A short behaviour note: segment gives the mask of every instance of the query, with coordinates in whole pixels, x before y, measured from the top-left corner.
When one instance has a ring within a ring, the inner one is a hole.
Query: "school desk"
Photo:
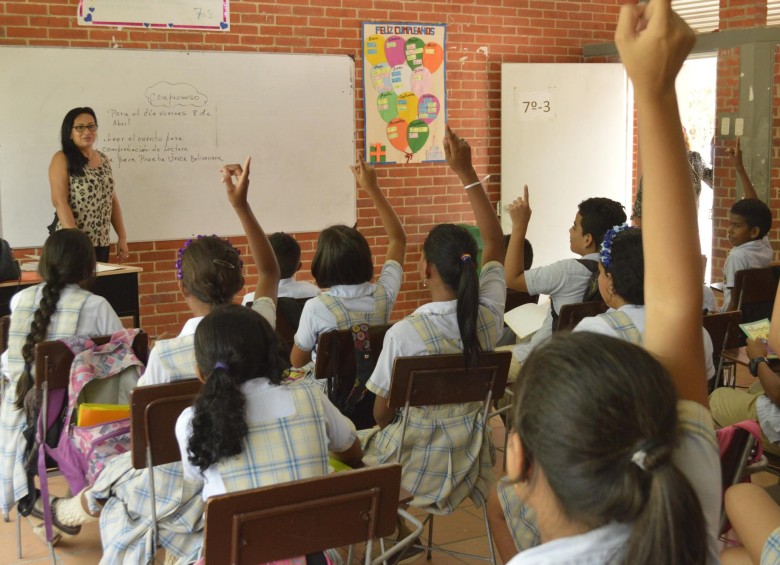
[[[134,327],[140,327],[140,313],[138,291],[138,277],[143,268],[124,265],[117,269],[98,272],[93,286],[90,290],[95,294],[104,297],[109,303],[119,317],[127,317],[132,316]],[[12,296],[20,290],[40,283],[41,279],[36,272],[22,271],[21,280],[7,281],[0,283],[0,316],[10,314],[10,301]]]

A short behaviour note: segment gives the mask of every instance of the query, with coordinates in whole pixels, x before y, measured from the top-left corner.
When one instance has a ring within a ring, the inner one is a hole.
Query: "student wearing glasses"
[[[61,141],[62,149],[53,156],[49,169],[49,174],[52,202],[56,210],[56,229],[77,228],[85,232],[90,238],[95,248],[97,261],[107,262],[109,258],[110,230],[112,224],[118,236],[117,255],[120,261],[126,260],[128,256],[126,233],[118,198],[114,190],[114,182],[110,163],[106,155],[96,150],[94,144],[97,138],[97,119],[94,111],[88,107],[70,109],[63,119],[61,130]]]

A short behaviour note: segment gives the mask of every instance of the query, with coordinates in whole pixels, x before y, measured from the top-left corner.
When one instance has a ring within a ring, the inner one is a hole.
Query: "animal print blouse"
[[[77,227],[89,236],[94,246],[108,246],[110,242],[110,233],[114,184],[110,162],[104,153],[99,152],[102,162],[101,166],[94,168],[84,167],[85,176],[69,176],[70,185],[68,201]],[[58,223],[57,229],[61,229],[62,225]]]

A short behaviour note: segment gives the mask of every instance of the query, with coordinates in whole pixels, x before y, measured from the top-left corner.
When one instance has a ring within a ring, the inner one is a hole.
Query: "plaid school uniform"
[[[305,380],[281,384],[291,393],[296,411],[290,416],[251,425],[245,439],[242,453],[218,463],[217,468],[227,492],[233,492],[307,478],[324,476],[328,474],[328,441],[322,407],[315,386]]]
[[[411,505],[435,514],[449,514],[476,489],[484,500],[493,481],[493,465],[495,461],[495,451],[487,428],[481,425],[481,402],[410,408],[401,461],[403,468],[401,486],[415,495]],[[395,462],[401,434],[401,421],[398,417],[395,422],[383,429],[376,428],[359,432],[366,459],[376,458],[378,463]],[[436,325],[436,317],[421,313],[416,313],[406,318],[425,345],[429,355],[461,353],[460,341],[443,336]],[[477,331],[480,343],[485,350],[493,349],[501,329],[496,314],[482,304],[479,308]]]
[[[155,345],[159,355],[159,359],[165,370],[170,377],[170,382],[174,382],[182,380],[194,378],[195,374],[194,334],[158,341]]]
[[[375,302],[373,311],[358,311],[348,310],[341,299],[326,293],[322,293],[318,297],[333,315],[337,323],[337,329],[342,330],[351,328],[351,326],[360,323],[366,323],[370,326],[380,325],[388,323],[392,308],[388,308],[388,303],[386,291],[381,285],[377,284],[373,296]]]
[[[615,332],[617,338],[640,346],[643,342],[643,336],[627,314],[618,310],[607,312],[599,315]]]
[[[777,528],[772,532],[764,545],[760,558],[760,563],[763,565],[780,565],[780,528]]]
[[[20,297],[11,319],[8,344],[8,372],[10,379],[5,388],[6,392],[0,408],[0,481],[2,488],[0,499],[4,512],[8,511],[15,502],[27,494],[27,479],[23,464],[23,456],[25,441],[22,434],[25,424],[24,411],[16,409],[14,405],[16,398],[15,392],[17,383],[24,369],[24,362],[21,351],[31,327],[34,314],[38,307],[35,301],[36,291],[45,285],[41,284],[20,291]],[[81,289],[75,289],[60,298],[47,330],[46,340],[55,340],[76,335],[81,310],[91,293]]]

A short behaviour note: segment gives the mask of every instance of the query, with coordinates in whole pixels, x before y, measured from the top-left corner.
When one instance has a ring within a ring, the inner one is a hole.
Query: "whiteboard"
[[[96,148],[110,157],[129,241],[179,239],[198,234],[237,235],[242,229],[225,197],[218,172],[221,165],[253,158],[249,201],[266,231],[316,231],[336,223],[354,224],[356,216],[355,183],[349,168],[355,160],[354,60],[346,56],[57,48],[0,47],[0,211],[2,234],[14,247],[42,245],[53,214],[47,171],[53,154],[60,149],[59,132],[63,117],[72,107],[91,106],[97,113],[99,127]]]
[[[529,185],[529,198],[533,212],[527,236],[534,249],[534,267],[546,265],[558,260],[574,256],[569,249],[568,229],[573,223],[579,202],[589,197],[607,197],[624,204],[630,217],[632,157],[632,128],[629,120],[633,115],[626,76],[621,64],[530,64],[506,63],[502,65],[501,117],[502,134],[501,181],[503,207],[522,194],[523,184]],[[511,217],[503,211],[502,224],[505,233],[511,233]]]

